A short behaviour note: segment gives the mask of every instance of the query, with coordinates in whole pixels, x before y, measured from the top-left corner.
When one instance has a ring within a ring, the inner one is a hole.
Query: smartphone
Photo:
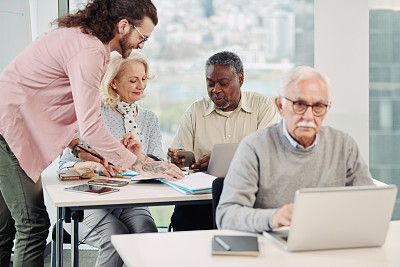
[[[64,188],[64,190],[76,192],[91,194],[97,195],[101,195],[105,194],[119,191],[119,189],[107,187],[105,187],[97,185],[81,184],[83,185],[78,185],[70,187]]]
[[[129,184],[129,181],[112,180],[110,179],[93,179],[88,181],[88,184],[99,185],[108,186],[119,187],[124,186]]]
[[[195,164],[195,159],[194,155],[192,151],[180,150],[177,151],[178,157],[182,157],[186,159],[185,160],[183,167],[190,167],[194,162]]]

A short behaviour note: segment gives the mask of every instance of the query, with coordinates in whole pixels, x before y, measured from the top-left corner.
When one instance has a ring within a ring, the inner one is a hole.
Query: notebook
[[[69,169],[71,170],[57,170],[57,173],[59,180],[64,181],[75,180],[79,180],[80,178],[79,173],[78,173],[73,169]]]
[[[329,249],[382,246],[384,243],[394,207],[397,190],[396,185],[390,185],[386,186],[360,186],[317,188],[309,188],[297,190],[295,197],[291,225],[288,229],[278,229],[274,231],[264,232],[264,235],[270,238],[277,244],[287,251],[299,251]]]
[[[213,182],[217,177],[200,172],[187,175],[180,180],[172,181],[161,179],[162,182],[170,186],[176,190],[184,194],[202,194],[211,193],[212,185]]]
[[[238,146],[238,143],[225,143],[221,144],[215,144],[212,149],[210,160],[208,167],[207,173],[214,176],[219,177],[225,177],[228,171],[231,162],[236,150]]]
[[[251,256],[259,256],[259,249],[257,236],[243,236],[239,235],[235,236],[227,235],[214,235],[212,241],[212,255],[228,255]]]

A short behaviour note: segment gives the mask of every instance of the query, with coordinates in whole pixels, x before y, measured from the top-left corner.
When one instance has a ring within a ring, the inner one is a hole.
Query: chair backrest
[[[214,229],[217,229],[215,218],[216,213],[216,209],[218,205],[220,198],[221,193],[222,193],[224,178],[217,178],[213,181],[212,188],[212,201],[213,219],[213,225]]]

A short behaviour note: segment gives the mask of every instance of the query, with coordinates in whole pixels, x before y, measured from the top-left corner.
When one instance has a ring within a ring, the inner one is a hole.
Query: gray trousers
[[[9,266],[12,247],[15,238],[14,266],[44,266],[44,252],[50,225],[49,219],[43,199],[43,193],[41,179],[36,183],[31,180],[20,166],[18,160],[10,149],[3,137],[0,134],[0,266]]]
[[[149,210],[147,207],[140,207],[136,208],[129,208],[123,209],[119,217],[117,217],[111,213],[101,222],[87,238],[84,243],[90,245],[99,249],[99,254],[96,262],[96,266],[119,267],[123,265],[123,262],[111,243],[111,235],[122,234],[157,232],[157,228]],[[80,241],[84,236],[85,237],[102,218],[108,213],[108,209],[96,209],[92,210],[85,210],[83,222],[78,225]],[[69,232],[71,227],[64,227]]]

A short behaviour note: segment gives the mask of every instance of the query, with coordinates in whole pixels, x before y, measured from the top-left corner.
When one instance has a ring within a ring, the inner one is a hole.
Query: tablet
[[[111,186],[115,187],[119,187],[124,186],[129,184],[129,181],[124,181],[108,179],[103,179],[100,178],[96,179],[90,180],[89,179],[88,184],[95,185]]]
[[[81,184],[83,185],[78,185],[70,187],[64,188],[64,190],[76,192],[87,193],[87,194],[100,195],[106,194],[119,191],[119,189],[107,187],[99,186],[100,185]]]

